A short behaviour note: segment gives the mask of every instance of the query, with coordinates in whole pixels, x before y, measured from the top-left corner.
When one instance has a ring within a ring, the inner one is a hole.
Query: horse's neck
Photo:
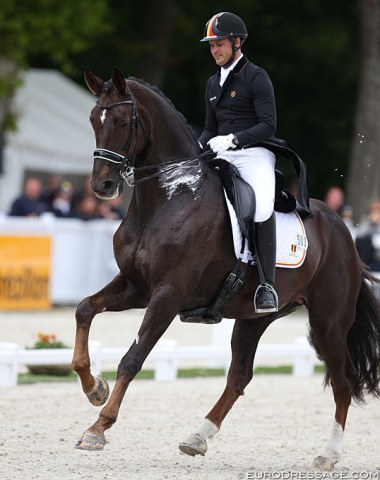
[[[197,145],[190,128],[184,119],[165,98],[161,98],[158,94],[147,89],[145,91],[145,97],[140,97],[140,106],[143,108],[145,120],[144,124],[149,125],[150,130],[149,135],[151,142],[148,154],[144,160],[145,164],[155,164],[172,160],[173,159],[189,158],[197,155]]]
[[[194,196],[198,194],[203,178],[203,168],[196,159],[198,155],[196,142],[189,127],[176,111],[163,99],[149,92],[144,98],[140,98],[144,124],[150,127],[149,133],[150,143],[142,154],[138,158],[137,167],[149,167],[136,172],[136,178],[137,182],[134,193],[141,214],[147,219],[153,215],[170,200],[172,208],[176,209],[179,204],[177,197],[185,193]],[[189,159],[194,159],[194,162],[188,162]]]

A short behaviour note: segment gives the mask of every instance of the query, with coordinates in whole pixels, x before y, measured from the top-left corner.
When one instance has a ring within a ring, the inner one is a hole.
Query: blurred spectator
[[[353,217],[353,211],[352,207],[348,206],[344,206],[341,211],[340,215],[350,232],[353,239],[354,239],[355,241],[357,228],[356,228]]]
[[[43,191],[41,197],[44,202],[51,208],[54,200],[56,197],[59,191],[61,182],[61,178],[60,174],[52,173],[50,173],[48,179],[48,187],[43,189]]]
[[[368,207],[368,219],[363,224],[359,226],[356,239],[356,246],[360,257],[365,264],[369,267],[371,271],[380,272],[380,201],[377,200],[370,203]]]
[[[52,201],[51,209],[54,214],[58,217],[70,217],[72,213],[72,201],[74,190],[71,182],[66,180],[61,183],[55,197]]]
[[[80,200],[75,207],[74,215],[73,216],[80,219],[87,221],[88,220],[96,219],[100,218],[98,211],[98,202],[96,198],[92,195],[87,195]]]
[[[77,205],[86,197],[88,196],[92,196],[96,197],[90,186],[91,175],[88,176],[86,176],[80,189],[80,190],[75,192],[74,195],[72,203],[74,209],[76,209]]]
[[[15,199],[11,206],[10,210],[9,215],[14,216],[38,216],[44,212],[48,211],[48,206],[41,196],[42,194],[42,183],[37,177],[31,177],[26,180],[23,191],[22,195]]]
[[[343,191],[340,187],[336,186],[331,186],[326,192],[324,200],[329,207],[333,210],[340,215],[342,210],[344,206],[345,199],[345,195]]]
[[[116,220],[121,220],[124,216],[124,212],[120,207],[123,201],[122,195],[114,199],[106,200],[100,202],[98,208],[98,212],[100,217],[105,219]]]

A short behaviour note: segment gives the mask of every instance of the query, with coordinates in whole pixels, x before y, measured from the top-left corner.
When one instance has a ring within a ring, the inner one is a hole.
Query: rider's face
[[[227,63],[230,59],[232,54],[232,46],[230,40],[226,38],[221,39],[213,40],[209,42],[211,53],[215,61],[218,66],[222,66]]]

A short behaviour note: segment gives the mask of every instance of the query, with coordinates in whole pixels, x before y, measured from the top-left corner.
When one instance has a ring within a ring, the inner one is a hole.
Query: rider
[[[249,61],[242,53],[241,48],[248,35],[247,29],[241,18],[231,12],[223,12],[215,15],[206,23],[204,34],[201,42],[208,42],[214,59],[219,68],[216,74],[208,79],[205,96],[206,106],[205,128],[199,138],[199,142],[202,148],[209,146],[218,157],[227,160],[237,167],[241,176],[252,186],[256,196],[255,229],[255,245],[261,264],[265,281],[259,285],[255,293],[254,302],[255,311],[261,313],[278,312],[278,297],[274,288],[276,252],[276,227],[274,209],[275,185],[275,155],[270,151],[255,144],[269,139],[274,136],[276,125],[276,110],[274,93],[272,83],[265,70]]]

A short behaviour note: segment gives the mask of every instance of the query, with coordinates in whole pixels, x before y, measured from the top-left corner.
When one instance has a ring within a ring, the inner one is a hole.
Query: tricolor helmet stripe
[[[229,12],[221,12],[212,16],[210,20],[206,24],[204,31],[204,36],[201,40],[201,42],[205,42],[209,41],[223,38],[236,37],[241,37],[243,42],[247,38],[248,34],[247,29],[244,23],[241,18],[236,15]]]
[[[208,37],[215,37],[217,36],[214,32],[213,34],[213,29],[214,23],[216,20],[221,14],[222,13],[217,13],[219,14],[215,14],[211,19],[208,24],[206,35]]]

